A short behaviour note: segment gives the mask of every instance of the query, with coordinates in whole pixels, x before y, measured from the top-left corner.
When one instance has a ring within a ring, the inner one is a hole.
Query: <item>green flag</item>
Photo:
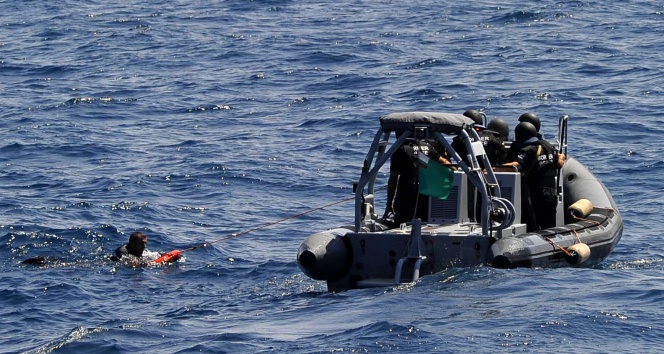
[[[430,159],[424,154],[420,153],[418,157],[419,161],[419,193],[425,195],[442,199],[446,199],[451,191],[454,178],[454,171],[450,168]]]

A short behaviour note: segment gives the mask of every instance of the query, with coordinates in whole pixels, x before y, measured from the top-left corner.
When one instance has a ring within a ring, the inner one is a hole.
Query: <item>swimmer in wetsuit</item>
[[[114,252],[114,254],[107,258],[113,261],[128,260],[134,265],[148,265],[155,260],[149,259],[145,259],[143,256],[147,243],[147,236],[140,232],[133,232],[129,238],[129,242],[117,248]],[[47,265],[47,261],[58,260],[52,257],[39,256],[26,259],[21,263],[26,264],[37,265],[42,266]],[[166,254],[168,257],[161,260],[156,260],[155,263],[170,262],[174,262],[180,259],[181,251],[173,251]]]
[[[118,247],[115,251],[113,256],[111,256],[111,260],[116,261],[128,256],[131,255],[138,258],[142,257],[142,256],[147,244],[147,236],[140,232],[133,232],[130,236],[128,243],[122,246]]]

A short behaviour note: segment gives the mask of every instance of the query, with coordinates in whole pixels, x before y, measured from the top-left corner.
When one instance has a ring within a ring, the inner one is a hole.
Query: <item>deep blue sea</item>
[[[664,3],[649,1],[358,1],[218,0],[5,1],[0,3],[0,348],[5,353],[375,353],[379,352],[464,353],[526,352],[635,353],[664,352],[664,247],[661,229],[664,219],[664,26]],[[472,107],[514,123],[519,115],[530,110],[542,116],[544,136],[554,137],[559,116],[569,114],[569,154],[591,168],[610,189],[624,218],[625,232],[616,249],[599,267],[581,269],[525,269],[461,268],[423,277],[416,285],[329,293],[325,284],[303,276],[296,262],[297,248],[308,234],[352,222],[352,202],[341,203],[297,217],[289,217],[349,197],[366,152],[384,113],[413,110],[460,113]],[[175,265],[134,267],[105,260],[134,230],[148,234],[150,254],[212,243],[189,252]],[[23,259],[46,256],[47,266],[24,265]]]

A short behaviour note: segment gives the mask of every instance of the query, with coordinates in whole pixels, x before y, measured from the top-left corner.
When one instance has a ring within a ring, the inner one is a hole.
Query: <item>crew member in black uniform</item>
[[[559,154],[550,143],[537,137],[537,131],[535,126],[528,122],[521,122],[515,128],[515,140],[507,154],[507,162],[502,166],[514,166],[522,173],[522,186],[521,190],[522,200],[522,218],[527,226],[527,231],[533,231],[556,226],[557,193],[556,186],[556,180],[557,170],[563,166],[565,159],[564,154]]]
[[[494,166],[505,162],[506,150],[502,142],[499,137],[499,132],[497,132],[483,127],[483,114],[475,110],[467,110],[464,115],[474,120],[474,127],[483,144],[486,155],[491,165]],[[463,161],[470,167],[470,162],[468,159],[468,152],[460,136],[453,137],[452,145],[453,149],[457,152]],[[485,167],[482,160],[478,160],[480,168],[484,169]],[[474,137],[471,136],[471,142]]]
[[[501,142],[509,141],[509,134],[510,130],[509,125],[504,119],[500,118],[495,118],[490,121],[487,125],[487,129],[492,131],[496,133]]]
[[[126,244],[117,248],[115,251],[113,256],[111,256],[111,260],[117,261],[121,259],[130,255],[140,258],[142,256],[147,244],[147,236],[140,232],[133,232],[129,238],[129,242]]]
[[[539,139],[543,139],[543,135],[540,133],[541,127],[541,121],[538,115],[533,112],[526,112],[528,113],[524,113],[519,117],[518,121],[521,122],[527,122],[531,123],[535,127],[537,132],[537,136]]]
[[[391,157],[390,170],[387,191],[387,204],[383,219],[386,219],[390,214],[394,214],[394,223],[397,225],[411,221],[414,218],[419,218],[423,221],[427,221],[428,215],[428,197],[424,195],[419,195],[419,169],[418,154],[423,153],[431,159],[445,165],[451,165],[450,161],[441,155],[439,151],[444,151],[444,147],[436,141],[425,139],[411,139],[409,138],[399,147]]]

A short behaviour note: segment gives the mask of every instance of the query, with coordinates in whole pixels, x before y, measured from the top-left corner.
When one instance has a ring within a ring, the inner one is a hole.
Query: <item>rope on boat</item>
[[[544,239],[548,241],[554,248],[557,248],[564,253],[569,257],[572,257],[572,255],[568,250],[561,246],[557,244],[552,240],[549,238],[544,237]]]
[[[577,265],[582,263],[589,258],[591,251],[587,244],[582,241],[578,232],[577,229],[569,228],[577,240],[570,246],[566,248],[559,245],[551,239],[543,236],[542,237],[554,247],[554,250],[557,249],[564,253],[568,261],[573,265]],[[607,210],[611,212],[615,212],[612,208],[594,207],[590,201],[586,199],[581,199],[570,206],[568,209],[571,218],[578,221],[585,221],[598,226],[602,224],[601,222],[585,218],[594,210],[599,209]]]
[[[557,248],[566,254],[567,256],[571,257],[572,255],[567,249],[559,245],[549,238],[545,237],[542,237],[546,240],[555,248]],[[571,230],[576,238],[578,244],[579,244],[583,243],[580,238],[579,233],[574,229]],[[588,221],[593,221],[591,220],[590,220]]]
[[[585,219],[592,211],[596,209],[603,210],[607,210],[610,212],[614,212],[613,208],[603,207],[598,207],[593,205],[590,200],[586,199],[580,199],[567,208],[571,218],[578,221],[586,221],[592,223],[596,225],[600,225],[602,223],[594,220]]]
[[[584,221],[592,223],[598,226],[602,224],[603,223],[595,220],[592,220],[580,217],[577,216],[572,214],[571,217],[576,220],[579,221]],[[600,209],[607,210],[611,212],[615,212],[614,211],[612,208],[594,207],[594,209]]]

